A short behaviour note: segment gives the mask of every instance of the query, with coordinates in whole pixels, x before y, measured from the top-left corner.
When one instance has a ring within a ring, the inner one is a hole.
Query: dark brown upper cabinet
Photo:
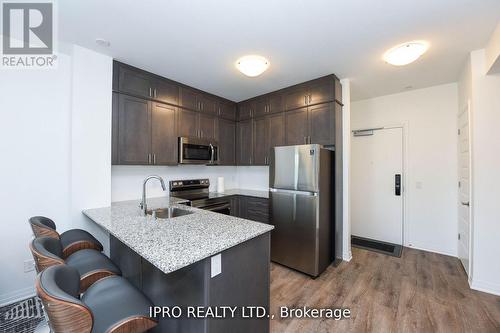
[[[286,145],[293,145],[308,144],[308,137],[309,133],[308,128],[308,111],[306,107],[295,110],[286,112],[285,117]]]
[[[177,164],[178,158],[177,131],[176,116],[177,108],[173,106],[156,102],[152,102],[151,124],[152,146],[152,164],[159,165],[170,165]]]
[[[160,101],[174,105],[178,105],[179,99],[179,86],[169,81],[156,79],[154,82],[153,89],[153,98]]]
[[[185,87],[180,87],[180,97],[181,105],[185,108],[209,114],[216,114],[218,109],[218,101],[213,97],[196,90]]]
[[[253,161],[252,159],[253,153],[253,139],[252,120],[248,120],[240,121],[237,126],[237,146],[236,150],[237,156],[237,165],[252,165]]]
[[[236,123],[233,121],[221,118],[218,118],[217,123],[217,139],[219,150],[219,165],[236,165]]]
[[[195,111],[184,109],[179,109],[178,114],[178,135],[182,137],[194,137],[208,139],[215,139],[216,117],[212,115],[200,113]]]
[[[308,108],[309,132],[309,143],[316,144],[327,145],[331,145],[335,144],[335,116],[334,103],[325,103],[312,106]]]
[[[334,103],[324,103],[291,111],[285,112],[286,145],[311,144],[331,145],[335,144],[335,120]]]
[[[273,114],[263,117],[255,118],[253,122],[253,139],[254,137],[253,146],[253,154],[252,165],[269,165],[271,148],[278,146],[284,145],[285,141],[285,126],[283,114]]]
[[[119,95],[118,120],[118,164],[146,165],[152,163],[151,148],[151,102],[135,97],[124,95]]]
[[[217,113],[218,116],[222,118],[235,121],[237,116],[236,112],[237,104],[232,102],[220,101],[219,102],[217,108],[218,108]]]
[[[169,165],[177,163],[177,141],[176,124],[175,120],[176,116],[176,107],[161,103],[148,101],[143,99],[121,94],[117,96],[118,104],[115,114],[118,118],[113,120],[117,127],[115,134],[116,136],[116,142],[113,146],[116,156],[113,163],[123,165]]]
[[[253,117],[257,117],[272,113],[278,112],[282,112],[282,95],[278,93],[273,93],[275,94],[270,94],[260,97],[255,100],[255,111],[252,115]]]
[[[249,100],[238,104],[238,120],[241,121],[246,120],[251,118],[254,112],[255,108],[255,101],[251,100]]]
[[[330,75],[325,77],[310,81],[284,90],[284,110],[290,110],[316,104],[330,102],[335,99],[335,81],[338,81],[334,76]]]
[[[148,98],[153,98],[153,79],[149,76],[141,71],[139,71],[120,65],[115,66],[115,68],[118,72],[119,79],[118,80],[118,91],[141,97]]]

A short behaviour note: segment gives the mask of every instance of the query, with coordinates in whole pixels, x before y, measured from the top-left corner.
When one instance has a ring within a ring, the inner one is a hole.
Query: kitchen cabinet
[[[298,145],[307,143],[308,131],[308,111],[306,107],[295,110],[286,112],[285,117],[286,145]]]
[[[213,115],[200,113],[198,116],[199,130],[199,137],[205,139],[209,140],[211,139],[215,139],[216,135],[215,136],[216,122],[216,117]]]
[[[239,203],[240,199],[239,196],[231,196],[230,199],[230,214],[231,216],[240,217],[239,210]]]
[[[126,95],[120,95],[118,103],[118,140],[117,144],[118,154],[117,159],[118,164],[145,165],[152,163],[151,150],[151,102],[146,100]]]
[[[116,165],[119,164],[118,153],[118,123],[119,103],[119,99],[120,95],[118,93],[114,92],[112,94],[112,161],[112,165]]]
[[[164,80],[156,79],[153,85],[153,98],[160,101],[174,105],[178,105],[179,91],[179,87],[175,83],[168,81]]]
[[[184,109],[179,109],[178,116],[178,135],[182,137],[194,137],[208,139],[214,139],[215,135],[216,117],[212,115],[205,114],[190,110]]]
[[[239,196],[239,217],[259,222],[265,223],[269,223],[269,200],[265,198],[261,198],[244,196]]]
[[[253,124],[253,135],[254,139],[253,146],[253,156],[252,165],[269,165],[269,157],[271,148],[277,146],[284,145],[285,140],[284,138],[285,130],[283,114],[275,114],[259,118],[254,119]]]
[[[335,116],[333,103],[325,103],[290,111],[285,113],[286,145],[309,144],[314,144],[331,145],[335,144]]]
[[[312,106],[308,108],[309,128],[309,143],[316,144],[327,145],[331,145],[335,144],[335,116],[334,103],[325,103]]]
[[[253,145],[252,146],[253,139],[252,120],[248,119],[250,120],[240,121],[237,126],[237,165],[252,165]]]
[[[241,121],[246,120],[251,118],[255,108],[255,101],[250,100],[252,101],[246,101],[239,104],[238,105],[238,120]]]
[[[236,121],[236,103],[221,101],[218,104],[218,110],[217,115],[222,118],[234,121]]]
[[[284,90],[284,110],[290,110],[321,103],[332,102],[335,98],[335,81],[339,80],[331,75],[325,77],[310,81]]]
[[[182,107],[193,110],[209,114],[216,114],[218,104],[216,99],[201,92],[196,90],[185,87],[181,87],[180,92],[180,103]]]
[[[176,107],[156,102],[152,102],[151,123],[151,142],[152,164],[159,165],[173,165],[177,164],[178,158],[177,130],[176,119]]]
[[[219,165],[236,165],[236,123],[226,119],[220,118],[216,121],[218,122],[217,129],[217,140],[219,147]]]
[[[256,99],[255,104],[255,111],[252,115],[252,117],[257,117],[273,113],[282,111],[282,95],[278,93],[274,93],[272,94],[268,94]]]
[[[141,71],[136,70],[120,65],[115,66],[115,68],[118,72],[118,87],[119,91],[133,95],[146,98],[151,98],[153,95],[152,78]]]

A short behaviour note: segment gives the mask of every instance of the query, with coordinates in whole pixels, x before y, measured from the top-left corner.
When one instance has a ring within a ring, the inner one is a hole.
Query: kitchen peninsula
[[[167,219],[156,219],[150,216],[144,216],[139,207],[139,201],[128,201],[112,203],[111,207],[91,209],[82,212],[109,233],[110,241],[110,257],[120,268],[124,277],[145,293],[156,306],[178,307],[185,308],[191,306],[262,306],[269,310],[270,270],[270,232],[273,226],[244,219],[215,213],[183,205],[181,200],[170,197],[148,199],[149,208],[174,208],[189,212],[189,214]],[[160,323],[152,332],[269,332],[269,319],[241,318],[241,314],[238,310],[235,318],[223,320],[214,319],[172,318],[160,318]]]

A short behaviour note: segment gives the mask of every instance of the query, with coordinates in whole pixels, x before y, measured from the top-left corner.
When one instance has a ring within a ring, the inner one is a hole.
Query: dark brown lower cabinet
[[[235,216],[259,222],[265,223],[269,223],[269,200],[265,198],[261,198],[245,196],[238,196],[238,213],[233,216]]]
[[[130,165],[146,165],[151,163],[151,102],[146,100],[126,95],[120,95],[118,99],[118,131],[117,135],[118,139],[117,145],[118,153],[117,159],[119,164]]]
[[[152,164],[159,165],[170,165],[177,164],[178,148],[177,142],[176,107],[160,103],[152,102],[151,133],[152,135],[151,139],[152,143]]]
[[[252,119],[248,119],[250,120],[240,121],[237,126],[237,165],[252,165],[253,148],[252,145],[253,140]]]
[[[217,139],[219,150],[219,165],[236,165],[236,156],[235,152],[236,144],[236,123],[233,121],[219,118],[217,128]]]

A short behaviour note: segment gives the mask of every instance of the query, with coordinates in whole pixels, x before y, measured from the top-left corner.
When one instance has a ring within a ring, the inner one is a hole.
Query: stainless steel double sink
[[[193,214],[194,212],[174,207],[170,207],[168,208],[148,209],[146,213],[152,216],[157,219],[168,219],[186,215]]]

